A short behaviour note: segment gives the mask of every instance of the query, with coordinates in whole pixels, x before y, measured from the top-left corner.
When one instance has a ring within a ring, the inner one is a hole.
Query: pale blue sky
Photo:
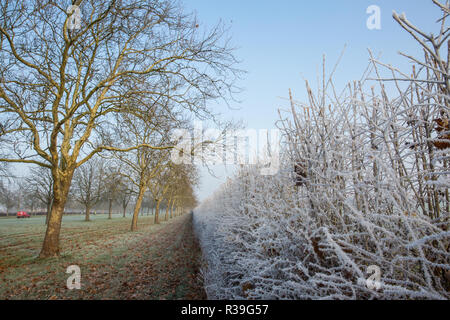
[[[249,72],[239,84],[246,90],[238,96],[242,103],[231,103],[238,111],[229,110],[223,103],[213,107],[221,110],[225,118],[242,119],[250,129],[272,128],[277,118],[277,109],[287,104],[281,97],[287,97],[289,87],[293,90],[296,99],[304,101],[305,94],[303,78],[316,82],[316,76],[321,67],[323,54],[327,56],[328,69],[332,68],[346,44],[347,49],[336,76],[337,85],[341,87],[349,81],[360,79],[368,63],[368,47],[375,53],[381,53],[383,61],[397,66],[406,71],[411,72],[407,61],[398,55],[398,51],[415,54],[422,54],[415,42],[392,20],[392,11],[405,12],[408,19],[427,31],[437,33],[439,26],[435,23],[441,13],[430,0],[324,0],[320,1],[286,0],[275,1],[229,0],[225,1],[203,0],[185,0],[185,8],[196,11],[202,26],[210,26],[221,20],[229,26],[233,44],[239,48],[235,55],[244,62],[239,67]],[[217,173],[222,179],[216,179],[203,172],[202,183],[198,193],[202,200],[216,189],[233,170],[226,172],[221,168],[217,168]],[[371,5],[378,5],[381,9],[381,30],[368,30],[365,24],[369,16],[365,10]]]

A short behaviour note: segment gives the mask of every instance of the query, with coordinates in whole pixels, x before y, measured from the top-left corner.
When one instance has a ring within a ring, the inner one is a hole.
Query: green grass
[[[1,220],[0,225],[0,272],[3,265],[14,266],[19,266],[23,262],[28,262],[29,260],[37,257],[40,251],[46,228],[45,223],[45,217],[31,217],[33,218],[23,219],[12,218]],[[92,216],[89,222],[84,221],[84,216],[80,215],[73,215],[69,216],[64,216],[61,231],[61,251],[63,256],[71,255],[83,246],[87,249],[90,245],[95,244],[99,239],[122,235],[129,233],[131,222],[131,217],[124,218],[115,216],[112,220],[108,220],[108,215],[100,215]],[[153,217],[139,217],[139,227],[144,231],[153,225]]]
[[[187,294],[192,289],[191,278],[188,283],[183,283],[185,276],[194,272],[192,268],[193,263],[186,263],[184,256],[189,254],[179,248],[184,248],[184,237],[190,236],[191,231],[183,227],[181,234],[173,234],[181,231],[181,220],[187,217],[179,217],[159,225],[153,225],[153,217],[139,216],[139,231],[130,233],[131,218],[115,217],[109,221],[107,215],[92,215],[92,221],[86,223],[83,216],[64,216],[61,234],[61,254],[59,258],[38,259],[45,231],[45,217],[33,217],[28,219],[6,218],[0,220],[0,299],[98,299],[135,298],[130,290],[121,290],[129,281],[136,287],[146,286],[146,295],[137,296],[156,298],[162,296],[175,299]],[[68,276],[65,272],[69,265],[81,266],[83,290],[66,290],[66,280]],[[174,290],[167,288],[166,283],[174,279],[178,279],[173,284]],[[197,259],[193,252],[189,259]],[[160,278],[160,273],[171,273]]]

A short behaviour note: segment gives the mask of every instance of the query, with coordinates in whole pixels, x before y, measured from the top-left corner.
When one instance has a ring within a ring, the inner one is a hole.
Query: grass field
[[[112,220],[108,220],[106,215],[95,215],[90,222],[85,222],[83,216],[64,216],[61,234],[61,254],[60,258],[44,259],[37,259],[45,232],[44,217],[33,217],[28,219],[6,218],[0,219],[0,299],[178,299],[182,298],[197,299],[204,299],[204,293],[198,280],[198,263],[200,252],[192,232],[192,217],[187,215],[153,226],[153,217],[139,217],[139,232],[130,232],[131,217],[115,216]],[[66,281],[70,275],[66,273],[66,268],[71,265],[78,265],[81,269],[82,290],[67,290]]]

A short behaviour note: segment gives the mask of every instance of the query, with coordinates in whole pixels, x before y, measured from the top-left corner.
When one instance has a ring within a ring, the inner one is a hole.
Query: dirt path
[[[30,285],[16,285],[13,280],[9,282],[10,288],[0,296],[7,299],[119,299],[126,300],[135,299],[144,300],[167,299],[202,299],[206,298],[199,275],[200,250],[192,229],[192,215],[184,215],[160,226],[155,226],[151,231],[132,234],[132,241],[123,242],[119,239],[113,238],[105,238],[101,241],[105,245],[97,244],[95,252],[103,252],[102,258],[91,258],[63,259],[42,265],[43,272],[34,272],[28,275],[32,280]],[[66,285],[66,280],[69,275],[64,273],[66,267],[72,264],[80,265],[82,275],[81,280],[82,290],[67,290]],[[35,271],[37,263],[33,263]]]
[[[138,247],[139,255],[130,263],[122,267],[123,274],[128,273],[119,283],[118,293],[121,299],[202,299],[206,297],[199,279],[199,272],[200,250],[192,229],[192,215],[187,215],[146,238]]]

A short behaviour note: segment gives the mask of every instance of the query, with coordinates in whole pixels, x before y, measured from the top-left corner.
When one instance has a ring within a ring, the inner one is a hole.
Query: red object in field
[[[17,218],[30,218],[31,216],[25,212],[23,211],[19,211],[17,214]]]

